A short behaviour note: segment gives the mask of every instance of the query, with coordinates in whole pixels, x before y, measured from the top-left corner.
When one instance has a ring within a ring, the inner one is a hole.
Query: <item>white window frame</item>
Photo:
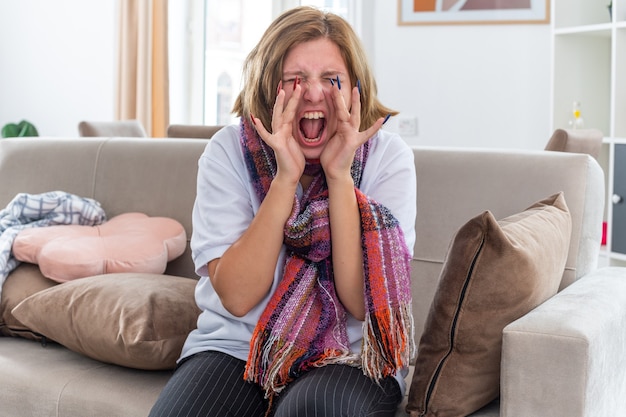
[[[175,61],[171,61],[172,69],[170,73],[175,76],[170,81],[171,90],[170,123],[183,124],[206,124],[207,120],[206,89],[206,62],[205,58],[206,50],[204,25],[206,20],[205,0],[184,0],[188,11],[188,19],[185,23],[184,34],[180,32],[170,49],[175,48],[182,52],[171,57]],[[358,34],[362,37],[366,50],[372,59],[371,53],[373,44],[373,33],[370,29],[364,33],[362,28],[371,26],[373,19],[372,13],[374,0],[348,0],[349,15],[347,19],[353,26]],[[272,0],[272,19],[278,17],[283,11],[300,5],[302,0]],[[233,96],[238,95],[240,86],[234,84]],[[364,17],[369,20],[364,24]],[[362,14],[369,14],[369,17]]]

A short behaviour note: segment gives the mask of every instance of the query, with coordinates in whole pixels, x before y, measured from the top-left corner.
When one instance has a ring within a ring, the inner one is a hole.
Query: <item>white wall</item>
[[[371,9],[375,17],[374,56],[379,95],[385,104],[400,111],[400,115],[390,120],[389,129],[394,131],[401,117],[417,118],[418,136],[402,136],[411,144],[432,145],[542,149],[550,135],[550,25],[456,25],[434,26],[397,26],[397,2],[389,3],[370,0],[376,5]]]
[[[399,116],[391,119],[386,127],[393,131],[402,117],[417,118],[418,132],[416,136],[404,136],[409,144],[542,149],[550,134],[550,25],[397,26],[397,1],[363,0],[363,37],[374,64],[380,96],[385,104],[402,112]],[[93,0],[0,0],[0,125],[25,118],[35,123],[42,135],[76,135],[76,124],[82,119],[109,120],[114,119],[116,27],[116,2]]]
[[[16,123],[25,118],[36,125],[41,136],[78,135],[77,126],[80,120],[114,120],[115,59],[116,40],[115,21],[117,9],[115,1],[85,0],[0,0],[0,126],[10,122]]]

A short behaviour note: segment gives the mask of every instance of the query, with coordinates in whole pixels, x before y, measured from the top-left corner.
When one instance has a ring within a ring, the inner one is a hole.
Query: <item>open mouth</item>
[[[314,144],[320,141],[326,125],[325,117],[323,113],[318,111],[304,113],[303,117],[299,124],[303,139],[305,143]]]

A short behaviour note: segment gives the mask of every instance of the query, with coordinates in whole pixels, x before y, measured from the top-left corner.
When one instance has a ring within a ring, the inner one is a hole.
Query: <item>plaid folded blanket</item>
[[[106,215],[98,202],[94,200],[59,191],[55,191],[39,194],[19,193],[0,213],[0,295],[2,286],[11,271],[21,263],[12,254],[11,249],[14,241],[19,232],[25,228],[40,227],[52,225],[69,224],[87,225],[94,226],[106,221]]]

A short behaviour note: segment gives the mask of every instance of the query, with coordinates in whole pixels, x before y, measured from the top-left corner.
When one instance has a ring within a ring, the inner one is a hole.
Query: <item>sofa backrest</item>
[[[0,139],[0,208],[4,207],[19,193],[36,194],[51,191],[62,191],[98,200],[109,218],[127,212],[143,212],[150,216],[161,216],[174,218],[184,226],[189,240],[191,233],[191,212],[196,192],[197,162],[208,141],[201,139],[108,138],[39,138]],[[169,274],[196,278],[188,246],[186,252],[180,257],[169,263],[167,270]]]
[[[563,190],[572,216],[572,239],[561,288],[566,286],[596,267],[601,238],[601,226],[604,209],[604,175],[597,162],[589,155],[546,151],[492,150],[416,147],[414,151],[417,180],[417,200],[416,241],[412,266],[412,278],[416,335],[419,340],[449,244],[460,225],[488,209],[499,219],[523,210],[535,202]],[[109,218],[122,213],[136,211],[150,215],[175,218],[184,225],[189,239],[192,231],[191,213],[196,191],[197,161],[209,141],[201,139],[100,138],[17,138],[0,140],[0,208],[6,206],[16,194],[24,192],[33,194],[59,190],[100,201]],[[186,253],[168,265],[167,273],[196,278],[188,247]]]
[[[561,284],[561,289],[570,284],[596,267],[600,248],[605,197],[604,174],[595,159],[585,154],[539,151],[463,149],[421,147],[414,148],[417,182],[417,200],[416,241],[412,266],[413,303],[417,341],[421,335],[423,327],[438,281],[448,247],[458,229],[470,219],[487,210],[491,211],[497,220],[522,211],[536,202],[562,191],[572,216],[572,232],[569,253]]]

